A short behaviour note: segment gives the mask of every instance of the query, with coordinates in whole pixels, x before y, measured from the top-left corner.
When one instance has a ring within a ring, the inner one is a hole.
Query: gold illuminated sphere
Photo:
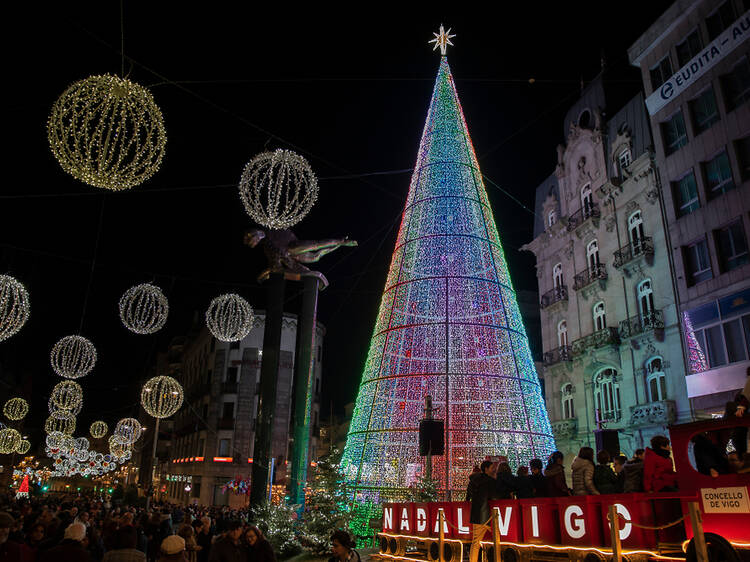
[[[24,439],[21,439],[16,449],[16,452],[23,455],[27,453],[30,449],[31,445],[29,441]]]
[[[90,433],[92,437],[97,439],[101,438],[105,436],[108,430],[107,424],[103,421],[96,421],[91,424],[90,429]]]
[[[50,433],[57,431],[67,435],[71,435],[74,433],[76,426],[76,418],[71,412],[63,410],[57,410],[48,417],[45,422],[45,432]]]
[[[110,75],[97,75],[77,82],[68,87],[54,104],[48,122],[48,138],[52,152],[64,170],[79,180],[94,186],[119,191],[139,185],[152,176],[160,167],[166,144],[166,133],[161,112],[147,89],[126,79]]]
[[[30,311],[30,300],[29,295],[24,285],[11,276],[5,275],[0,275],[0,341],[8,339],[20,330],[28,319]]]
[[[1,430],[0,431],[0,454],[9,454],[15,452],[22,438],[21,434],[17,430],[10,428],[6,428]]]
[[[122,418],[116,425],[112,437],[118,442],[125,445],[131,445],[137,441],[141,435],[142,431],[142,427],[139,421],[134,418]]]
[[[57,409],[70,411],[77,415],[80,411],[82,403],[82,388],[76,381],[66,380],[60,382],[53,388],[50,399],[50,412]]]
[[[26,400],[18,397],[15,397],[8,400],[3,407],[3,413],[9,420],[13,420],[15,421],[23,419],[29,411],[29,406]]]
[[[181,386],[174,378],[167,376],[157,376],[147,381],[142,388],[141,397],[141,403],[145,411],[150,415],[156,418],[166,418],[172,415],[179,409],[183,402],[183,390]]]

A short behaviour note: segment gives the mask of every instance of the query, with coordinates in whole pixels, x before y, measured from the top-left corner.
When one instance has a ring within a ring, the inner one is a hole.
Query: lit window
[[[574,396],[573,391],[573,387],[572,383],[567,383],[563,385],[561,393],[562,399],[562,409],[563,419],[570,419],[575,418]]]
[[[644,236],[643,224],[641,211],[639,210],[632,213],[628,219],[628,230],[630,242],[632,244],[634,256],[640,254]]]
[[[553,283],[555,288],[561,288],[564,284],[563,276],[563,272],[561,263],[557,263],[553,268]]]
[[[221,457],[225,457],[230,456],[230,439],[219,439],[218,455],[217,456]]]
[[[663,362],[661,357],[656,357],[651,359],[646,363],[647,385],[649,393],[649,402],[655,402],[667,399],[666,386],[666,376],[663,370]]]
[[[595,331],[599,331],[606,328],[606,321],[605,302],[599,302],[594,306],[593,311],[594,325]]]
[[[591,214],[593,210],[594,206],[593,194],[591,189],[590,184],[586,184],[581,191],[581,201],[584,219],[588,218]]]
[[[548,213],[548,227],[549,227],[553,226],[556,222],[557,216],[556,217],[556,212],[557,211],[553,210]]]
[[[651,320],[654,310],[654,304],[652,284],[650,278],[640,282],[637,288],[637,292],[640,312],[642,320],[645,324],[650,325]]]
[[[588,267],[590,272],[594,273],[597,269],[599,264],[599,255],[598,244],[597,240],[592,240],[587,246],[587,261]]]
[[[619,153],[618,158],[618,162],[619,166],[620,174],[631,164],[632,160],[632,155],[630,149],[626,148]]]
[[[675,202],[675,210],[678,217],[684,216],[696,210],[700,207],[697,190],[697,186],[694,174],[692,170],[681,178],[673,183],[673,191]]]
[[[561,347],[568,345],[567,324],[565,320],[563,320],[558,323],[557,329],[558,341],[558,345]]]
[[[594,378],[594,402],[597,412],[599,420],[617,420],[620,416],[620,392],[618,383],[616,381],[616,370],[609,368],[598,373]]]

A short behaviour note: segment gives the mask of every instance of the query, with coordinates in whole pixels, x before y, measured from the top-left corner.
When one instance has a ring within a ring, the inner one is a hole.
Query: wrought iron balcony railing
[[[544,366],[550,366],[562,362],[567,362],[572,361],[572,348],[568,345],[564,345],[543,353],[542,359]]]
[[[577,417],[553,422],[551,424],[553,433],[556,439],[561,440],[570,439],[576,437],[578,432],[577,423]]]
[[[621,248],[614,253],[614,267],[619,268],[636,258],[640,256],[645,256],[652,257],[654,254],[654,250],[653,239],[650,237],[645,237],[637,241],[629,244]]]
[[[676,418],[676,403],[672,400],[664,400],[660,401],[643,404],[630,407],[631,416],[629,424],[633,426],[648,425],[668,425],[674,422]]]
[[[589,335],[578,339],[573,342],[572,347],[573,355],[579,355],[589,348],[600,348],[609,345],[616,345],[620,343],[620,338],[617,329],[613,327],[609,327],[596,331]]]
[[[574,276],[574,284],[573,286],[574,290],[579,290],[589,285],[598,280],[607,280],[607,273],[605,263],[598,263],[593,268],[589,268],[579,273]]]
[[[621,338],[628,338],[634,336],[656,329],[664,329],[663,312],[660,310],[654,310],[643,314],[634,316],[620,323],[619,333]]]
[[[568,297],[567,286],[563,285],[555,287],[541,296],[540,302],[540,306],[542,309],[548,307],[557,302],[562,301],[567,301]]]
[[[574,230],[590,219],[600,219],[600,210],[597,203],[590,203],[577,211],[568,217],[567,230],[570,231]]]

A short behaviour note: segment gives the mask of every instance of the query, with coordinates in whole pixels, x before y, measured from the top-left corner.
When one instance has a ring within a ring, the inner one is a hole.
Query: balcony
[[[553,434],[556,440],[565,440],[575,438],[578,432],[577,423],[577,418],[572,418],[554,422],[551,425]]]
[[[597,203],[592,203],[584,207],[583,207],[568,217],[567,228],[568,231],[573,231],[591,219],[598,225],[598,223],[600,216],[600,210]]]
[[[596,331],[589,335],[574,341],[572,345],[572,351],[574,356],[580,355],[590,348],[601,348],[610,345],[619,345],[620,339],[617,329],[613,327],[608,327],[601,330]]]
[[[621,322],[619,329],[620,337],[624,339],[639,335],[651,331],[664,329],[663,312],[660,310],[654,310],[642,315],[637,315]]]
[[[607,278],[607,273],[605,263],[597,263],[595,267],[587,269],[575,275],[573,289],[577,291],[586,287],[598,280],[604,282]]]
[[[668,425],[672,423],[676,420],[676,406],[674,401],[670,400],[665,400],[639,405],[633,406],[629,409],[631,413],[630,426],[657,425]]]
[[[543,353],[542,360],[544,366],[550,366],[562,362],[568,362],[572,361],[572,346],[564,345]]]
[[[635,243],[631,243],[621,248],[614,253],[614,267],[619,269],[621,267],[639,257],[644,256],[649,260],[649,265],[651,265],[654,252],[653,238],[649,237],[645,237]]]
[[[544,309],[558,302],[567,301],[568,297],[567,286],[563,285],[560,285],[543,294],[540,300],[540,308]]]

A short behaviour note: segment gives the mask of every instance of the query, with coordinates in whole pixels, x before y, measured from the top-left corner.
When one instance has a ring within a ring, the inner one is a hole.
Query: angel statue
[[[342,246],[357,247],[357,242],[346,237],[334,239],[314,240],[299,240],[290,229],[276,230],[265,230],[257,228],[247,232],[243,242],[253,248],[260,245],[268,261],[268,266],[257,278],[259,282],[265,281],[273,273],[295,273],[301,275],[310,275],[318,277],[325,288],[328,284],[327,280],[322,273],[310,269],[303,264],[318,262],[320,258]]]

